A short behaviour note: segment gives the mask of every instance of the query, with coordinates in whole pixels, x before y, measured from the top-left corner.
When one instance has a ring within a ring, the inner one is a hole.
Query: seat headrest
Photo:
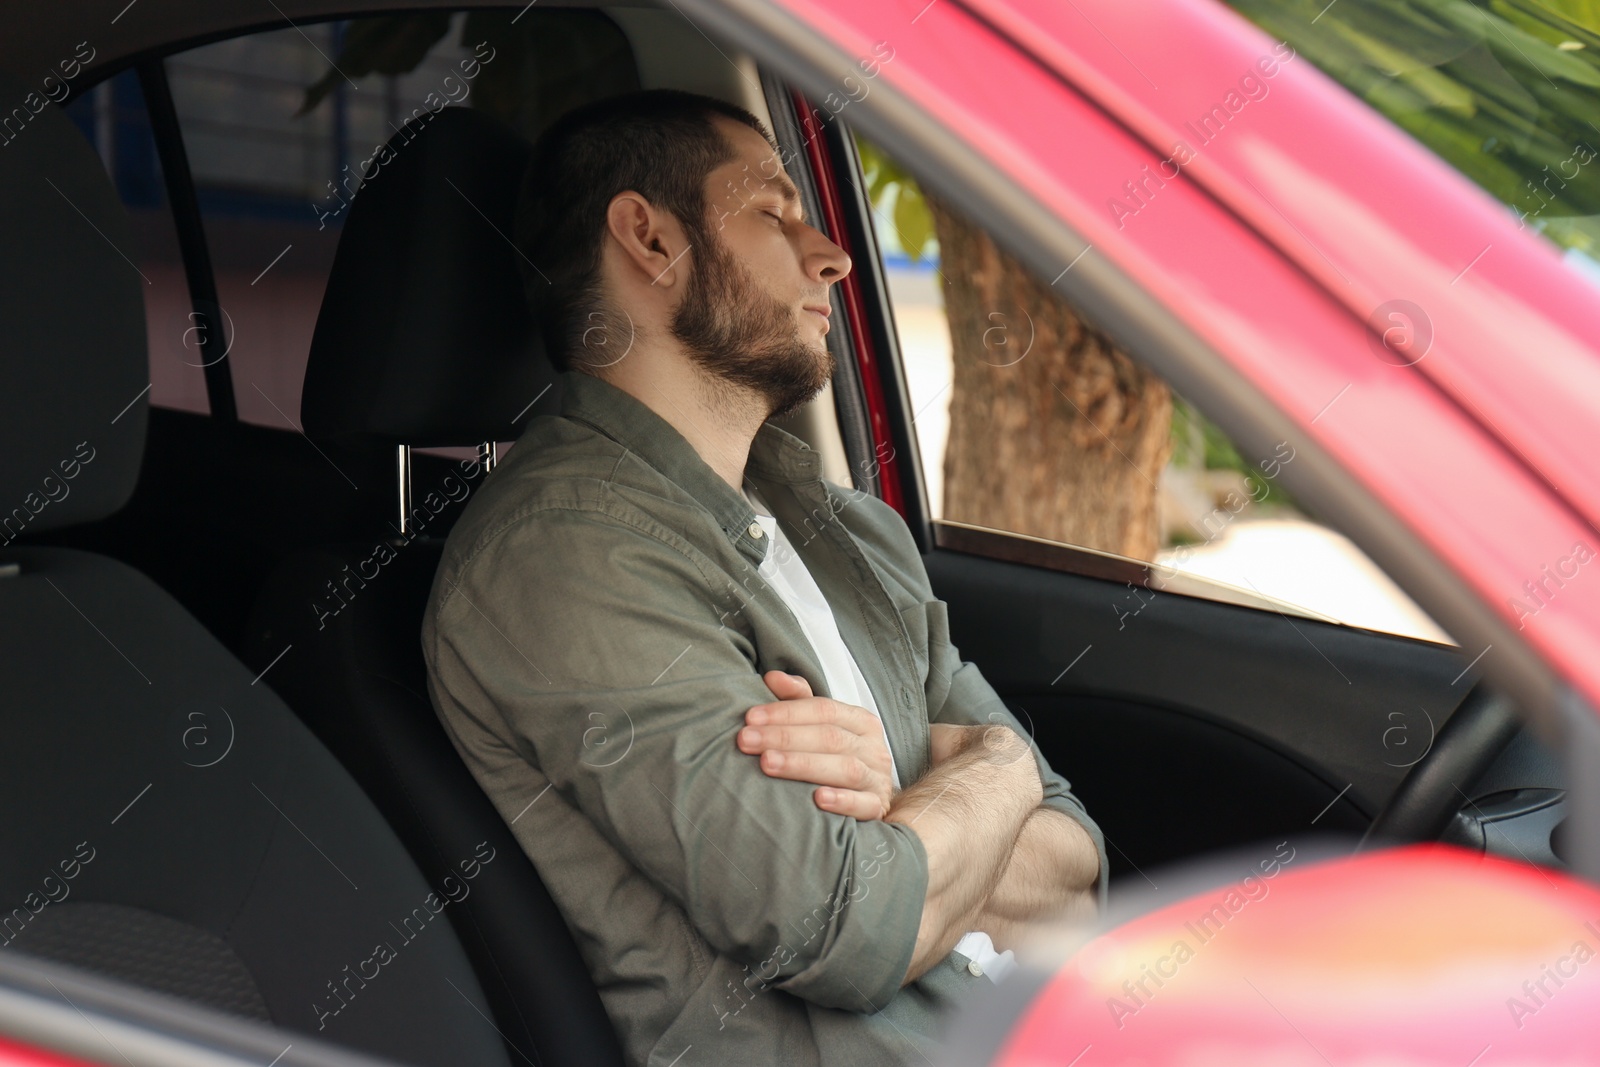
[[[310,436],[369,443],[446,446],[516,438],[531,403],[556,377],[525,299],[512,234],[517,198],[532,146],[502,123],[475,109],[451,107],[411,119],[376,156],[351,202],[314,333],[301,401],[302,424]]]
[[[0,546],[20,536],[103,518],[127,502],[137,482],[145,435],[149,378],[144,287],[129,219],[98,155],[70,119],[36,87],[0,74],[0,251],[0,484]]]

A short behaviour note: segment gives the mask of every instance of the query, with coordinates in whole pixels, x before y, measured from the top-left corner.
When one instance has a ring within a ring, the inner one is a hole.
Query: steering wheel
[[[1412,767],[1357,845],[1357,852],[1382,842],[1436,842],[1466,800],[1462,793],[1490,767],[1517,734],[1521,726],[1511,702],[1479,680],[1437,734],[1429,751]]]

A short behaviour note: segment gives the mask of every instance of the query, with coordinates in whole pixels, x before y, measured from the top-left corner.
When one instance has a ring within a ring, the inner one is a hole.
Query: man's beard
[[[670,330],[699,366],[720,382],[753,392],[767,403],[769,416],[787,414],[814,397],[831,379],[836,360],[824,344],[819,350],[803,341],[793,311],[760,287],[749,270],[729,253],[715,234],[705,229],[693,247],[698,259],[691,268],[688,287],[672,318]]]

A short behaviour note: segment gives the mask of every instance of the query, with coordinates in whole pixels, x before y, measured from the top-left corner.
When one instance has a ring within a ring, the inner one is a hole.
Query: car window
[[[314,328],[348,206],[360,186],[364,162],[420,109],[463,100],[471,84],[456,66],[474,52],[457,40],[464,15],[439,12],[417,17],[431,24],[432,37],[418,41],[418,54],[381,57],[375,62],[337,64],[352,42],[383,28],[385,17],[299,25],[215,42],[168,57],[167,72],[207,235],[240,420],[278,429],[298,429],[301,387]]]
[[[76,98],[64,109],[98,153],[130,218],[133,246],[123,251],[137,268],[143,282],[150,370],[150,405],[206,414],[209,410],[202,358],[196,339],[189,288],[144,96],[136,72],[128,71],[102,82]],[[93,59],[92,47],[78,57],[80,63]]]
[[[1577,271],[1600,285],[1600,22],[1600,6],[1590,0],[1310,0],[1227,0],[1228,5],[1274,36],[1290,43],[1302,56],[1499,200],[1523,225],[1554,242]]]
[[[1197,408],[1117,347],[950,204],[925,192],[891,156],[857,134],[863,186],[871,203],[911,406],[911,417],[933,518],[1156,564],[1155,575],[1183,574],[1182,591],[1237,601],[1232,590],[1271,600],[1316,618],[1437,641],[1451,639],[1346,537],[1309,514],[1284,488],[1280,475],[1297,457],[1287,441],[1269,455],[1248,461]]]

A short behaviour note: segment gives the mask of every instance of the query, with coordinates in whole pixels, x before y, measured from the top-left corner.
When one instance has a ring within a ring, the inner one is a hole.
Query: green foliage
[[[920,261],[930,242],[936,238],[933,218],[918,183],[893,160],[871,143],[856,135],[855,139],[867,184],[868,199],[875,211],[882,212],[886,204],[893,203],[889,215],[901,247],[912,262]]]
[[[1600,0],[1336,0],[1226,0],[1233,7],[1270,34],[1288,41],[1298,53],[1463,173],[1559,245],[1600,257]]]
[[[1274,482],[1263,477],[1260,470],[1242,456],[1220,428],[1210,421],[1189,402],[1174,393],[1172,397],[1173,410],[1171,434],[1172,448],[1168,464],[1175,467],[1193,469],[1238,471],[1245,476],[1249,496],[1259,504],[1294,505],[1285,490]]]
[[[1190,468],[1245,470],[1247,466],[1225,435],[1186,400],[1173,395],[1172,448],[1170,462],[1176,466]]]

